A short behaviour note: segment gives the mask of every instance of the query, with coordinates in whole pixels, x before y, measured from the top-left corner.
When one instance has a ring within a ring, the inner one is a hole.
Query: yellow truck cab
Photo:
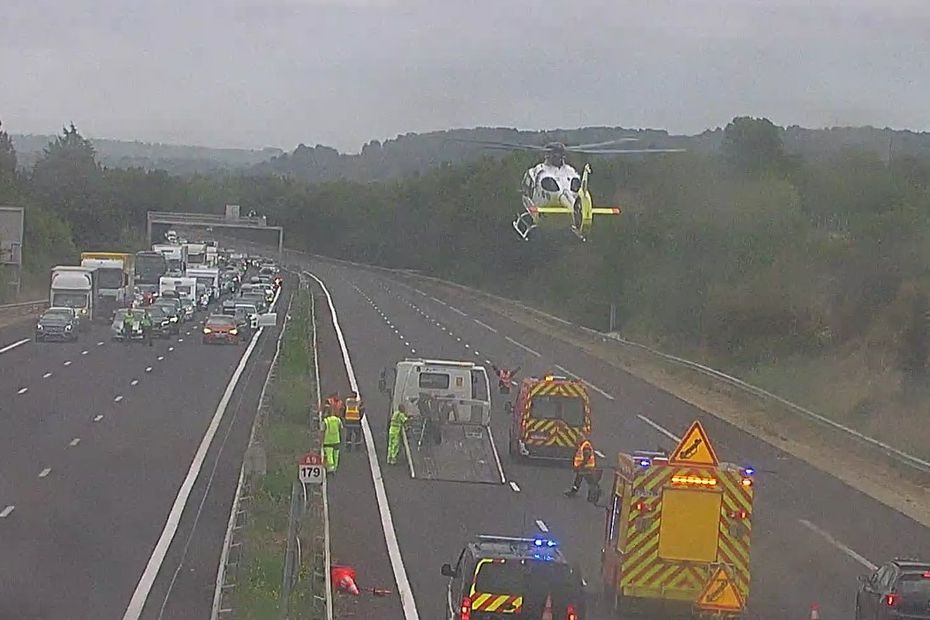
[[[591,404],[585,385],[579,380],[548,374],[542,377],[528,377],[522,381],[515,402],[506,404],[511,416],[509,443],[509,454],[515,458],[527,457],[534,458],[570,460],[574,454],[579,440],[590,435],[592,427]]]
[[[754,479],[754,469],[719,462],[707,436],[699,422],[695,421],[672,454],[649,452],[620,453],[617,460],[613,486],[613,497],[607,513],[602,561],[602,580],[607,607],[619,617],[630,613],[669,614],[691,613],[696,617],[742,618],[749,595],[750,575],[750,548]]]

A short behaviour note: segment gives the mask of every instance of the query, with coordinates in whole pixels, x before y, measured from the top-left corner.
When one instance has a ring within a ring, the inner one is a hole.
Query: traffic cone
[[[356,582],[356,572],[354,568],[347,566],[343,566],[333,565],[331,571],[331,577],[335,590],[345,592],[358,597],[360,592]]]
[[[554,620],[552,602],[551,593],[547,597],[545,606],[542,613],[541,620]]]
[[[821,618],[819,610],[819,606],[815,603],[811,605],[810,616],[810,620],[820,620]]]

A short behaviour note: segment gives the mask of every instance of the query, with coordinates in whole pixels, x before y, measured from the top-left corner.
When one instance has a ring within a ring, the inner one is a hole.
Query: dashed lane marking
[[[805,519],[800,519],[799,522],[804,526],[821,537],[827,542],[866,568],[871,571],[875,571],[877,567],[874,563],[833,537],[833,536],[816,525]]]
[[[491,326],[477,319],[472,319],[475,323],[484,328],[492,332],[493,333],[498,333],[498,330]]]
[[[51,468],[46,467],[40,472],[38,476],[40,479],[43,478],[47,477],[51,472]]]
[[[184,339],[182,338],[178,338],[177,342],[180,343],[184,342]]]
[[[508,336],[505,336],[505,340],[537,357],[541,357],[541,354],[527,346],[519,342]]]
[[[16,506],[12,505],[8,505],[1,511],[0,512],[0,518],[6,518],[12,513]]]
[[[64,367],[65,366],[69,366],[73,363],[69,360],[67,360],[63,362]]]
[[[52,373],[50,372],[46,372],[43,376],[44,379],[46,379],[52,376]]]
[[[604,454],[599,450],[595,449],[595,453],[598,458],[606,458],[606,455]]]
[[[73,447],[77,446],[80,442],[80,438],[75,437],[69,442],[69,446]]]
[[[511,480],[510,482],[509,480],[509,485],[513,491],[519,493],[521,490],[519,486],[515,481]]]
[[[469,316],[464,312],[455,307],[450,305],[449,308],[454,312],[464,317],[465,317]]]
[[[132,386],[136,386],[139,382],[139,380],[137,379],[135,379],[130,382],[131,387]]]
[[[647,417],[641,414],[636,414],[638,418],[654,429],[667,437],[676,443],[680,443],[681,439],[673,433]]]
[[[570,376],[578,380],[582,381],[585,385],[601,394],[606,398],[610,400],[615,400],[614,396],[613,396],[595,385],[576,374],[561,366],[556,363],[555,367]]]
[[[535,522],[539,530],[544,533],[548,533],[549,529],[545,522],[538,518]]]
[[[17,393],[17,394],[21,395],[27,392],[28,391],[28,387],[24,387],[20,389],[19,389]]]
[[[158,356],[157,359],[157,361],[162,361],[164,360],[164,356]]]
[[[105,343],[102,341],[98,341],[97,344],[97,346],[104,346]]]
[[[167,350],[169,351],[167,352],[172,352],[174,351],[174,347],[173,346],[169,346]]]
[[[25,344],[32,340],[28,338],[25,338],[0,348],[0,354],[5,353],[16,348]]]
[[[117,403],[123,400],[123,396],[122,395],[118,395],[114,398],[114,402],[118,402]]]
[[[93,418],[93,422],[98,422],[103,419],[104,416],[102,414],[98,414]]]
[[[150,366],[145,368],[145,372],[149,373],[150,372],[152,371],[152,367]]]
[[[81,353],[82,356],[88,355],[88,350],[83,350]]]
[[[449,305],[445,302],[441,300],[431,296],[430,299],[444,306],[448,306]]]

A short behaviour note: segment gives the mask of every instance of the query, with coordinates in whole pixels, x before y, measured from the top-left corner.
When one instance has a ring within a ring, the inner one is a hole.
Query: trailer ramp
[[[438,445],[425,439],[418,447],[418,437],[415,431],[408,431],[405,439],[411,476],[416,479],[494,484],[502,484],[506,482],[497,450],[489,426],[466,424],[448,424],[442,426],[441,433],[442,442]]]

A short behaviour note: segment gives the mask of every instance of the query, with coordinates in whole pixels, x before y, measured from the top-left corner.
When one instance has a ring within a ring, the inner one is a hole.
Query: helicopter
[[[620,143],[637,141],[637,138],[628,137],[602,142],[568,146],[560,142],[552,142],[543,146],[492,141],[472,140],[468,141],[490,149],[540,152],[545,154],[543,161],[526,171],[521,186],[523,212],[516,214],[511,226],[524,241],[528,241],[532,232],[538,227],[541,218],[549,215],[570,216],[572,232],[582,241],[586,241],[596,215],[620,215],[620,207],[595,207],[587,184],[591,166],[586,163],[581,174],[565,160],[568,153],[599,155],[682,152],[686,149],[616,149],[604,148]]]

